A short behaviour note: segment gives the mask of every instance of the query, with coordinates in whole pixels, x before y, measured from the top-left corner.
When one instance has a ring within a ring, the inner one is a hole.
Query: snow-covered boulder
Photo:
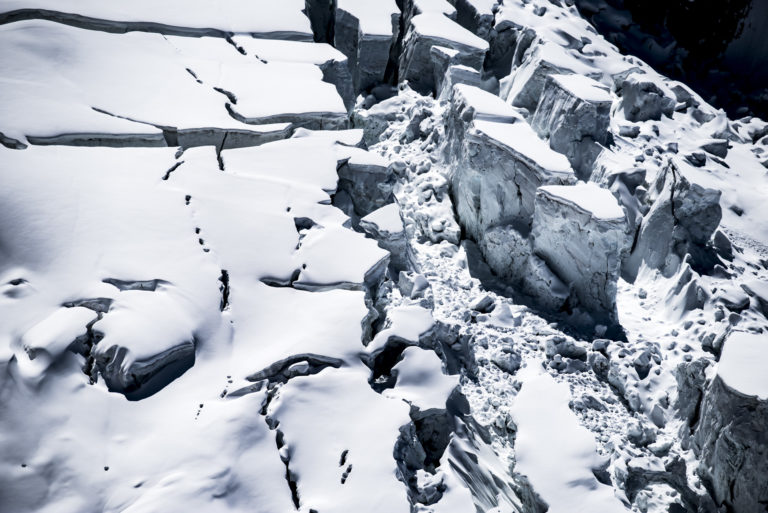
[[[625,250],[625,215],[612,194],[607,190],[590,183],[580,183],[572,186],[543,186],[537,190],[532,229],[533,249],[564,282],[570,286],[580,306],[602,319],[616,320],[616,294],[622,254]]]
[[[484,85],[481,74],[476,70],[467,66],[459,65],[450,65],[447,69],[439,82],[440,86],[436,90],[436,95],[441,99],[449,98],[454,86],[458,84],[463,84],[480,87]]]
[[[722,217],[720,202],[721,191],[704,187],[696,183],[692,183],[679,171],[683,165],[680,161],[670,163],[660,171],[648,195],[653,202],[648,212],[642,220],[636,244],[623,270],[630,277],[635,276],[641,263],[645,263],[649,267],[660,270],[669,277],[678,270],[686,254],[691,254],[694,265],[698,263],[707,243],[717,228]]]
[[[662,115],[671,117],[676,105],[675,95],[663,82],[660,78],[654,78],[647,74],[631,73],[617,87],[621,100],[619,106],[622,110],[626,119],[633,122],[652,120],[660,120]]]
[[[570,55],[561,46],[551,43],[545,42],[536,44],[533,49],[528,51],[520,66],[510,75],[502,80],[501,89],[501,97],[515,106],[525,108],[532,112],[536,109],[547,82],[548,76],[554,74],[571,74],[575,73],[588,76],[600,74],[597,70]]]
[[[334,33],[335,47],[347,56],[356,91],[364,91],[379,83],[383,82],[391,51],[397,40],[400,12],[394,0],[383,0],[375,2],[364,0],[338,0],[336,4]]]
[[[367,215],[360,220],[360,227],[367,235],[378,241],[379,246],[391,252],[390,263],[394,270],[399,271],[410,268],[408,253],[408,249],[405,230],[399,206],[394,202],[378,209]]]
[[[581,180],[588,180],[591,174],[594,161],[601,151],[601,146],[608,145],[609,139],[610,110],[612,101],[609,89],[596,81],[581,75],[555,75],[548,78],[536,109],[531,119],[531,125],[541,137],[549,139],[550,147],[556,151],[565,154]]]
[[[700,419],[693,438],[693,447],[701,461],[697,472],[711,488],[716,502],[725,505],[729,510],[748,513],[762,512],[768,499],[768,431],[764,428],[768,422],[768,374],[765,363],[765,353],[768,347],[765,334],[734,331],[725,342],[715,376],[705,393],[701,406]]]
[[[415,90],[426,93],[435,91],[435,86],[431,50],[433,46],[440,46],[455,50],[459,53],[453,57],[453,63],[465,65],[475,69],[481,69],[488,46],[487,42],[479,38],[442,14],[434,12],[428,12],[414,17],[403,41],[403,48],[399,64],[399,75],[401,80],[407,80]]]

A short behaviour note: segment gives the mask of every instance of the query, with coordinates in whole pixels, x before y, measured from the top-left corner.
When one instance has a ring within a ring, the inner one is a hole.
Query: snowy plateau
[[[756,117],[731,118],[686,84],[667,78],[638,57],[621,53],[567,0],[0,0],[0,513],[289,513],[765,513],[768,509],[768,123]]]

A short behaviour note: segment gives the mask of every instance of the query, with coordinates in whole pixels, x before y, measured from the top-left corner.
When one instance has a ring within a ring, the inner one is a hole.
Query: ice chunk
[[[666,86],[660,77],[654,77],[649,74],[632,73],[623,80],[618,88],[621,98],[620,107],[623,111],[626,119],[634,122],[652,120],[660,120],[662,115],[671,117],[676,104],[674,93]]]
[[[373,2],[365,0],[340,0],[336,2],[335,21],[335,47],[347,56],[356,91],[365,91],[378,84],[383,82],[391,50],[397,39],[400,12],[394,0],[384,0]]]
[[[600,319],[617,320],[616,294],[622,254],[625,250],[625,222],[624,213],[611,193],[591,183],[580,183],[573,186],[543,186],[537,191],[532,230],[533,249],[565,283],[571,287],[580,305],[587,311],[596,315]]]
[[[18,355],[17,360],[24,376],[29,377],[40,377],[50,365],[54,364],[59,357],[77,341],[75,340],[88,334],[86,326],[97,318],[97,313],[92,310],[81,307],[73,307],[71,308],[59,308],[24,334],[21,341],[25,356]]]
[[[367,215],[360,220],[360,226],[366,234],[378,241],[379,245],[391,253],[390,262],[394,270],[398,271],[408,269],[410,266],[408,253],[409,251],[407,243],[405,230],[399,207],[396,203],[391,203]]]
[[[535,45],[533,50],[529,50],[524,61],[511,75],[502,81],[501,96],[513,105],[525,108],[533,112],[538,104],[546,83],[548,76],[554,74],[577,74],[589,76],[600,74],[598,70],[573,57],[560,46],[554,43],[545,41]]]
[[[364,216],[385,205],[394,202],[394,197],[392,192],[395,181],[395,175],[388,163],[384,158],[357,148],[344,148],[341,161],[338,168],[339,184],[339,189],[348,194],[354,207],[354,213],[359,216]]]
[[[565,155],[581,180],[588,180],[591,174],[593,163],[601,150],[609,141],[610,110],[612,101],[608,88],[596,81],[580,75],[550,75],[545,85],[538,104],[531,120],[531,125],[541,137],[548,138],[551,148]]]
[[[297,288],[312,290],[322,290],[332,288],[345,288],[353,290],[371,289],[378,285],[382,278],[389,260],[388,252],[378,247],[374,242],[351,230],[340,226],[335,226],[322,229],[310,229],[302,241],[296,257],[303,262],[301,271],[293,286]]]
[[[719,203],[721,192],[689,181],[680,171],[677,161],[669,164],[660,172],[649,192],[653,204],[642,220],[636,244],[623,270],[630,276],[634,276],[642,262],[652,268],[661,270],[666,276],[670,276],[678,270],[686,254],[692,254],[694,265],[706,267],[706,258],[702,251],[719,224],[722,216],[722,210]]]
[[[462,64],[478,70],[482,68],[483,61],[489,44],[473,34],[440,13],[429,12],[414,17],[403,41],[403,49],[399,65],[401,80],[407,80],[414,89],[421,92],[434,92],[435,88],[431,50],[434,45],[449,48],[459,52],[453,59],[455,64]]]
[[[245,50],[249,55],[253,55],[268,62],[292,62],[313,64],[321,69],[324,81],[333,84],[344,102],[345,106],[350,109],[354,103],[355,94],[347,57],[342,53],[329,44],[278,40],[257,38],[246,36],[234,36],[233,40],[237,45]]]
[[[278,122],[253,126],[234,119],[226,107],[240,96],[242,109],[262,122],[267,122],[282,114],[296,121],[320,112],[345,117],[345,109],[332,85],[322,82],[322,72],[312,64],[265,64],[237,53],[222,38],[165,38],[161,35],[136,32],[120,35],[78,29],[47,21],[25,21],[0,26],[0,57],[0,75],[6,84],[0,106],[3,115],[0,131],[8,137],[37,144],[55,144],[133,146],[194,146],[204,144],[224,148],[259,144],[287,136],[289,124]],[[290,76],[301,79],[302,85],[297,97],[316,97],[301,103],[286,102],[286,93],[291,86]],[[233,84],[232,78],[245,78],[259,73],[258,88],[247,90]],[[46,70],[48,79],[42,82],[33,78],[41,70]],[[231,98],[214,89],[230,92]],[[315,92],[307,95],[307,86]],[[31,82],[24,88],[17,84]]]
[[[430,409],[445,409],[447,401],[451,393],[458,385],[458,376],[448,376],[443,373],[441,360],[434,351],[424,349],[417,347],[407,347],[402,354],[402,360],[394,366],[393,370],[397,375],[395,387],[384,391],[385,397],[399,398],[418,408],[423,412]]]
[[[494,24],[494,9],[499,1],[495,0],[455,0],[457,15],[457,20],[461,25],[485,40],[489,39],[491,35],[491,30]]]
[[[456,162],[452,182],[452,190],[460,222],[475,241],[481,241],[486,230],[498,225],[512,224],[526,234],[532,220],[535,192],[538,187],[545,184],[560,184],[571,183],[575,178],[566,157],[551,150],[546,143],[539,139],[526,122],[506,123],[478,120],[473,123],[462,146],[463,154]]]

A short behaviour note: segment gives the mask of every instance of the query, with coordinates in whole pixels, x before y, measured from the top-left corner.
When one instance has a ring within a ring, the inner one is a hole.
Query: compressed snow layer
[[[435,12],[428,12],[414,17],[411,21],[414,30],[421,35],[429,37],[443,39],[471,47],[481,50],[487,50],[489,47],[488,42],[480,38],[458,24],[454,22],[441,13]]]
[[[149,23],[175,27],[204,30],[211,29],[231,33],[276,34],[287,34],[304,35],[310,39],[312,34],[309,21],[302,11],[305,7],[304,0],[283,0],[276,2],[269,0],[229,0],[221,2],[210,2],[206,0],[172,0],[159,3],[152,0],[132,0],[128,3],[111,0],[5,0],[0,6],[0,10],[7,13],[17,10],[46,10],[117,22]]]
[[[564,89],[580,99],[591,102],[606,102],[610,103],[612,100],[608,87],[586,76],[574,74],[568,75],[558,74],[554,74],[550,76]]]
[[[423,411],[434,408],[439,409],[445,408],[446,402],[451,393],[459,385],[459,376],[448,376],[443,373],[441,360],[434,352],[417,347],[408,347],[403,352],[402,359],[393,369],[398,373],[395,387],[384,392],[385,396],[401,399]]]
[[[522,373],[524,381],[520,392],[515,399],[511,410],[511,414],[517,426],[515,449],[516,460],[515,471],[526,476],[535,490],[549,506],[549,513],[611,513],[628,511],[614,495],[611,487],[600,484],[591,471],[599,464],[594,437],[583,427],[568,406],[570,395],[567,385],[557,383],[548,374],[539,374],[529,369]]]
[[[393,36],[393,30],[392,15],[399,15],[399,10],[395,0],[378,0],[374,1],[366,0],[337,0],[335,8],[348,12],[357,18],[360,23],[360,29],[363,34],[389,36]]]
[[[404,227],[400,212],[399,206],[395,203],[391,203],[369,214],[361,219],[361,221],[367,222],[376,226],[379,231],[391,234],[396,234],[404,232]]]
[[[768,399],[768,366],[766,366],[765,354],[768,347],[768,340],[764,334],[750,333],[734,330],[725,342],[717,369],[717,373],[728,386],[743,394],[757,397],[764,400]]]
[[[509,124],[482,120],[478,120],[473,123],[475,131],[482,133],[528,158],[546,171],[563,174],[572,174],[571,166],[565,156],[550,149],[546,142],[540,139],[527,123],[521,122]]]
[[[574,185],[568,186],[543,186],[538,189],[552,198],[572,204],[589,213],[596,218],[601,219],[620,219],[624,217],[624,213],[617,201],[609,190],[602,188],[591,182],[585,183],[581,182]]]

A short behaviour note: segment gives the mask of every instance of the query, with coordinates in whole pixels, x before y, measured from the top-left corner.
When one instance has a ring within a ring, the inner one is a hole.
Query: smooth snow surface
[[[511,414],[518,427],[515,444],[516,464],[515,471],[527,477],[536,491],[549,506],[548,511],[552,513],[580,512],[587,513],[612,513],[628,511],[613,494],[612,488],[599,483],[592,473],[592,468],[598,467],[601,459],[597,456],[594,438],[580,423],[568,405],[570,396],[567,386],[557,383],[549,375],[529,369],[525,374],[521,390],[512,407]]]
[[[606,189],[600,187],[592,183],[585,183],[581,182],[571,186],[543,186],[539,188],[541,192],[553,198],[570,203],[589,213],[595,217],[601,219],[619,219],[624,217],[624,213],[613,195]]]
[[[742,331],[734,331],[725,342],[720,360],[716,372],[727,385],[743,394],[757,397],[764,400],[768,398],[768,374],[765,362],[765,355],[768,348],[768,340],[764,334],[747,333]]]

